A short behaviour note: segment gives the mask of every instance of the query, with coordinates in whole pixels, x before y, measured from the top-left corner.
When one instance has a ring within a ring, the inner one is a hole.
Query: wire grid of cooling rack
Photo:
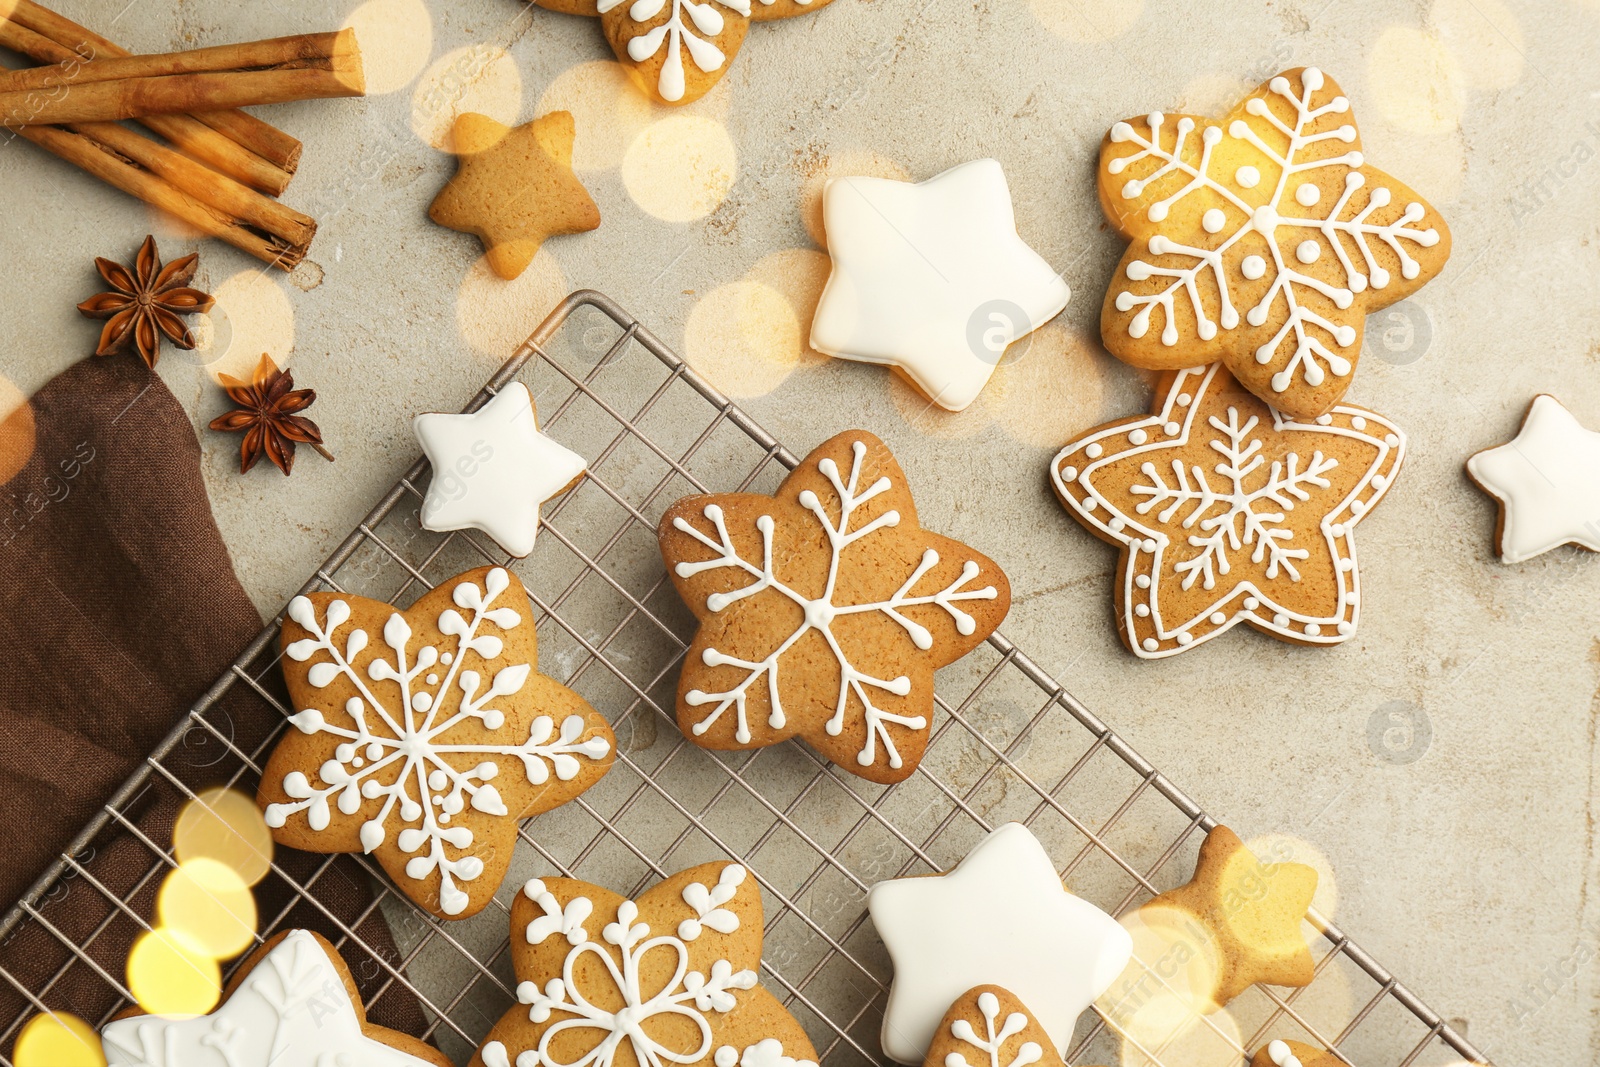
[[[762,981],[801,1019],[826,1067],[881,1062],[877,1035],[892,970],[864,910],[866,889],[876,880],[950,868],[989,828],[1012,819],[1028,824],[1054,856],[1069,887],[1116,916],[1188,877],[1198,842],[1216,822],[1000,633],[938,677],[938,710],[926,756],[916,775],[894,787],[875,786],[843,773],[798,741],[745,753],[710,754],[684,741],[671,715],[677,667],[694,627],[661,567],[653,530],[664,508],[687,492],[770,490],[799,460],[607,297],[582,290],[560,304],[466,408],[472,411],[514,378],[530,385],[546,430],[590,459],[589,477],[547,509],[535,554],[518,562],[476,533],[431,534],[416,523],[427,466],[421,459],[318,570],[304,590],[331,589],[407,604],[427,588],[475,565],[508,564],[525,580],[538,616],[541,669],[578,690],[613,721],[620,752],[613,772],[577,801],[524,824],[512,868],[494,903],[473,919],[444,923],[416,909],[363,857],[400,950],[398,957],[378,953],[345,925],[340,950],[378,983],[367,1006],[404,987],[420,1000],[430,1020],[426,1035],[461,1063],[515,997],[508,952],[508,900],[525,878],[554,871],[636,893],[672,871],[709,859],[736,856],[753,871],[768,907]],[[1488,1060],[1333,924],[1314,913],[1316,980],[1301,990],[1258,987],[1174,1036],[1123,1024],[1139,1014],[1085,1012],[1068,1050],[1067,1062],[1155,1066],[1236,1063],[1272,1038],[1293,1038],[1330,1049],[1345,1063],[1401,1067]],[[278,731],[254,752],[241,751],[215,715],[220,696],[243,686],[287,716],[268,681],[277,667],[276,622],[258,637],[4,921],[0,935],[34,921],[65,941],[39,909],[54,882],[85,873],[73,856],[112,821],[137,834],[124,809],[149,788],[192,797],[171,764],[189,736],[213,740],[228,752],[217,778],[252,794]],[[131,1002],[117,975],[91,956],[91,936],[50,980],[31,990],[0,968],[32,1005],[0,1033],[4,1049],[31,1010],[74,1008],[51,997],[68,968],[87,967]],[[316,907],[316,876],[295,882],[276,864],[271,875]],[[146,882],[164,875],[174,859],[143,837],[152,857]],[[262,940],[274,933],[281,916],[263,916]]]

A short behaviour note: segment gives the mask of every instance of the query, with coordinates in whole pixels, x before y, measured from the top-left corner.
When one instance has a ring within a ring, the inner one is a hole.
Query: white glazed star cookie
[[[1518,435],[1510,442],[1472,455],[1466,466],[1473,481],[1500,503],[1496,542],[1503,564],[1521,563],[1562,544],[1572,543],[1591,551],[1600,551],[1600,434],[1585,428],[1555,397],[1544,393],[1533,399]]]

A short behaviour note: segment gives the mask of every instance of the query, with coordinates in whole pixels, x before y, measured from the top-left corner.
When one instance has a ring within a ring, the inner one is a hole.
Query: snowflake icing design
[[[898,625],[919,652],[935,648],[930,629],[905,613],[920,606],[942,608],[961,637],[977,637],[978,622],[958,605],[968,601],[994,601],[1002,595],[993,583],[975,588],[972,582],[986,569],[994,576],[998,569],[969,558],[955,577],[937,591],[916,593],[917,586],[941,560],[938,550],[928,546],[898,589],[885,599],[855,603],[840,603],[841,572],[848,549],[900,524],[901,512],[890,508],[863,522],[858,514],[866,504],[891,489],[892,479],[883,475],[864,487],[860,484],[869,446],[862,440],[851,441],[851,471],[844,477],[832,456],[807,459],[832,487],[838,510],[832,515],[817,492],[807,488],[794,496],[800,507],[814,516],[830,548],[826,579],[814,598],[779,577],[774,558],[774,537],[782,536],[772,513],[763,513],[754,521],[763,547],[759,562],[741,555],[720,504],[706,503],[701,512],[712,528],[709,533],[680,515],[673,518],[672,527],[714,553],[708,560],[678,562],[673,569],[681,580],[721,568],[741,571],[752,580],[746,586],[707,595],[703,605],[713,617],[744,599],[771,592],[799,608],[799,625],[760,659],[740,657],[707,645],[699,658],[708,667],[733,667],[745,673],[738,683],[714,692],[694,687],[683,694],[682,702],[690,708],[709,708],[692,721],[692,734],[703,737],[730,709],[737,720],[732,738],[742,747],[754,741],[748,705],[754,686],[763,686],[768,709],[767,725],[778,731],[790,726],[780,693],[783,659],[807,634],[818,634],[840,669],[833,713],[822,728],[831,738],[841,735],[852,706],[859,707],[865,729],[864,743],[854,758],[861,768],[875,765],[881,741],[888,768],[899,770],[906,765],[889,729],[892,725],[919,732],[928,728],[927,715],[897,713],[879,706],[879,693],[905,697],[913,690],[909,676],[880,678],[857,669],[833,625],[840,617],[875,614]]]
[[[264,816],[269,827],[282,828],[291,816],[304,812],[311,831],[326,831],[333,819],[332,806],[345,816],[355,816],[367,801],[382,800],[381,807],[359,826],[362,850],[370,854],[388,839],[392,820],[402,824],[395,843],[410,859],[403,865],[406,876],[419,882],[438,872],[440,908],[450,916],[463,912],[470,900],[456,883],[476,880],[484,870],[482,858],[468,851],[475,841],[471,828],[450,822],[467,807],[494,816],[512,815],[493,782],[508,757],[518,760],[528,783],[570,782],[579,775],[584,761],[602,761],[612,748],[603,732],[584,737],[591,727],[582,714],[570,714],[558,724],[548,715],[535,716],[520,744],[492,736],[507,722],[500,699],[520,693],[533,671],[532,663],[518,662],[497,668],[486,689],[479,671],[462,667],[471,652],[487,666],[501,657],[505,643],[484,624],[508,633],[525,623],[520,612],[509,606],[492,607],[512,584],[504,568],[488,569],[482,589],[472,580],[456,583],[450,596],[455,606],[439,614],[438,630],[456,641],[453,650],[426,644],[412,651],[413,630],[402,613],[391,610],[381,635],[393,658],[373,657],[362,673],[354,663],[371,642],[367,630],[357,625],[340,637],[353,612],[346,599],[328,599],[321,621],[311,600],[301,595],[289,603],[287,616],[311,635],[285,647],[287,658],[302,663],[321,654],[305,674],[310,686],[322,690],[341,678],[357,691],[343,706],[351,725],[336,725],[317,707],[299,710],[289,721],[302,733],[336,739],[332,756],[320,765],[317,785],[301,769],[287,772],[281,786],[292,802],[268,804]],[[490,737],[481,742],[460,740],[460,726],[475,719]],[[395,698],[384,700],[368,682],[393,683]],[[441,714],[454,685],[461,696],[453,712]]]
[[[1129,175],[1107,198],[1129,201],[1135,210],[1118,221],[1132,241],[1121,272],[1134,285],[1117,288],[1106,306],[1106,340],[1114,352],[1144,366],[1174,366],[1138,343],[1151,330],[1153,313],[1161,311],[1161,346],[1179,345],[1182,321],[1192,317],[1194,334],[1205,343],[1241,326],[1264,328],[1281,302],[1285,319],[1275,333],[1253,335],[1235,360],[1232,349],[1218,350],[1246,387],[1297,415],[1310,417],[1328,408],[1335,399],[1295,396],[1295,380],[1315,391],[1331,375],[1348,380],[1357,356],[1363,316],[1408,294],[1443,267],[1443,254],[1421,263],[1413,251],[1433,248],[1448,237],[1441,222],[1421,200],[1409,200],[1399,212],[1390,208],[1400,183],[1365,164],[1355,125],[1345,120],[1351,104],[1317,68],[1303,68],[1296,92],[1289,72],[1272,78],[1226,125],[1203,125],[1187,115],[1170,124],[1161,112],[1113,125],[1101,162],[1110,183]],[[1212,207],[1186,211],[1171,234],[1162,228],[1174,209],[1196,194]],[[1233,297],[1242,291],[1261,294],[1242,312]],[[1222,159],[1238,164],[1231,175],[1214,173]],[[1263,383],[1252,365],[1276,367]],[[1386,263],[1397,263],[1403,282],[1395,283]],[[1331,255],[1337,266],[1314,266]],[[1215,300],[1215,319],[1207,312],[1206,301]],[[1111,309],[1129,318],[1112,322]]]
[[[1002,1059],[1002,1050],[1007,1041],[1027,1029],[1030,1020],[1023,1012],[1012,1011],[1000,1021],[1000,1002],[993,992],[986,990],[978,995],[976,1002],[985,1024],[985,1033],[981,1037],[966,1018],[958,1018],[952,1022],[950,1030],[953,1037],[977,1050],[983,1056],[975,1065],[962,1051],[953,1051],[946,1056],[943,1067],[1024,1067],[1041,1061],[1044,1057],[1043,1046],[1031,1040],[1022,1042],[1009,1059]]]
[[[722,34],[726,21],[717,3],[748,19],[751,12],[749,0],[633,0],[627,16],[635,22],[644,23],[656,18],[667,4],[671,4],[671,15],[666,22],[630,39],[627,44],[628,55],[635,63],[643,63],[658,54],[665,44],[667,52],[658,80],[658,90],[663,99],[672,102],[681,101],[685,92],[685,71],[682,54],[686,49],[694,65],[707,74],[721,70],[726,60],[724,52],[710,40]],[[621,5],[625,0],[598,0],[597,9],[602,15]]]
[[[1170,656],[1243,622],[1300,643],[1329,644],[1345,640],[1355,629],[1360,604],[1352,529],[1388,489],[1403,458],[1404,438],[1396,427],[1372,411],[1341,405],[1311,421],[1291,420],[1238,388],[1226,371],[1214,366],[1177,373],[1153,415],[1096,429],[1063,448],[1050,468],[1057,495],[1087,527],[1125,550],[1119,595],[1124,631],[1134,652],[1146,657]],[[1315,538],[1300,544],[1291,517],[1300,508],[1318,517]],[[1303,582],[1308,570],[1331,579],[1332,599],[1321,582]]]

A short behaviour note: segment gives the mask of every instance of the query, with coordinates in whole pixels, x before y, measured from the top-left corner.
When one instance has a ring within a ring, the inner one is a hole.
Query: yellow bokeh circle
[[[519,68],[506,49],[486,44],[453,49],[433,63],[418,80],[413,92],[410,124],[414,132],[430,146],[443,151],[452,150],[451,129],[458,115],[469,112],[483,114],[509,127],[515,127],[522,106],[522,82]]]
[[[641,209],[663,221],[679,223],[702,218],[720,206],[732,188],[737,172],[737,153],[726,127],[717,120],[698,115],[676,115],[654,122],[637,135],[629,145],[622,160],[621,176],[628,192]]]
[[[220,969],[215,959],[196,952],[171,931],[159,928],[141,936],[134,944],[127,961],[127,985],[142,1010],[149,1014],[184,1017],[208,1014],[220,1000],[222,986]]]
[[[200,857],[183,863],[168,875],[158,895],[157,914],[160,925],[192,952],[218,959],[227,959],[239,954],[252,943],[257,917],[254,899],[250,888],[233,868],[215,859]]]
[[[422,0],[366,0],[346,20],[343,26],[354,29],[361,51],[367,96],[395,92],[410,83],[423,68],[432,50],[433,36],[432,18]]]
[[[106,1061],[99,1038],[87,1023],[70,1013],[49,1012],[36,1015],[25,1024],[17,1037],[12,1058],[16,1067],[104,1067]]]
[[[212,859],[230,867],[247,886],[257,884],[270,869],[274,844],[260,811],[252,798],[232,789],[217,787],[203,792],[183,807],[176,820],[173,832],[174,853],[180,863],[202,858]]]

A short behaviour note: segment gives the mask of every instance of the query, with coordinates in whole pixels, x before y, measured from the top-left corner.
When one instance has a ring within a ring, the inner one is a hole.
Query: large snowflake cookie
[[[1518,435],[1508,443],[1476,453],[1466,463],[1471,480],[1500,503],[1495,542],[1503,564],[1521,563],[1563,544],[1573,544],[1592,551],[1600,551],[1600,434],[1585,428],[1553,395],[1541,394],[1533,399]]]
[[[1247,391],[1219,364],[1167,374],[1157,388],[1152,414],[1124,419],[1091,430],[1063,447],[1051,464],[1051,479],[1061,501],[1090,532],[1122,548],[1116,584],[1116,610],[1122,639],[1138,657],[1159,658],[1180,653],[1243,623],[1283,640],[1312,646],[1342,643],[1355,631],[1361,603],[1353,529],[1390,487],[1403,458],[1405,439],[1398,427],[1369,410],[1343,405],[1304,421],[1286,416]]]
[[[777,998],[758,984],[763,932],[761,889],[742,865],[716,861],[680,871],[633,900],[588,883],[561,877],[527,882],[511,907],[511,955],[519,1003],[499,1019],[469,1065],[476,1067],[816,1067],[816,1055],[803,1029]]]
[[[750,23],[788,18],[820,10],[832,0],[534,0],[540,6],[565,13],[600,17],[604,34],[618,58],[641,89],[657,101],[666,104],[688,104],[713,88],[743,43]]]
[[[278,843],[312,852],[369,852],[414,902],[441,917],[464,918],[481,910],[495,894],[512,856],[519,819],[550,810],[584,792],[611,767],[615,742],[607,722],[573,691],[537,672],[537,638],[527,594],[517,577],[498,567],[468,571],[438,586],[404,612],[380,601],[326,592],[293,598],[282,628],[283,669],[295,713],[263,772],[258,799]]]
[[[982,985],[970,989],[957,998],[940,1022],[922,1067],[1028,1067],[1034,1063],[1045,1067],[1064,1067],[1064,1060],[1055,1048],[1050,1035],[1019,997],[999,985]]]
[[[106,1025],[101,1033],[107,1067],[179,1067],[187,1064],[232,1067],[291,1067],[318,1064],[370,1067],[451,1067],[448,1058],[415,1037],[367,1023],[362,1002],[350,972],[333,946],[320,936],[302,929],[276,935],[247,960],[234,975],[223,1003],[210,1015],[178,1017],[129,1014]]]
[[[1131,242],[1108,290],[1102,312],[1102,336],[1109,351],[1134,366],[1171,370],[1221,360],[1246,388],[1288,414],[1307,419],[1330,411],[1347,389],[1359,357],[1365,316],[1415,292],[1442,269],[1450,250],[1450,235],[1440,216],[1410,188],[1366,164],[1349,100],[1319,69],[1308,67],[1280,73],[1258,88],[1222,120],[1157,112],[1114,124],[1102,145],[1097,182],[1102,209],[1121,235]]]
[[[912,775],[928,742],[935,670],[965,655],[991,634],[1009,609],[1009,584],[996,564],[961,543],[921,529],[904,474],[884,443],[865,431],[847,431],[820,445],[789,474],[772,497],[746,493],[685,497],[665,512],[658,533],[663,557],[679,593],[701,624],[684,662],[677,697],[677,719],[685,734],[706,748],[728,750],[763,747],[799,735],[844,768],[875,782],[892,783]]]

